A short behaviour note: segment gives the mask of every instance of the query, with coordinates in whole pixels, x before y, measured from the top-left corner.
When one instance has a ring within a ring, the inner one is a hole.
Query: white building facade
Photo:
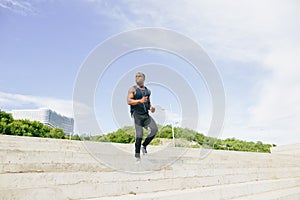
[[[12,110],[11,113],[14,119],[27,119],[33,121],[38,121],[44,124],[54,128],[61,128],[64,132],[66,134],[72,134],[74,130],[74,119],[69,117],[63,116],[49,109],[34,109],[30,110]]]

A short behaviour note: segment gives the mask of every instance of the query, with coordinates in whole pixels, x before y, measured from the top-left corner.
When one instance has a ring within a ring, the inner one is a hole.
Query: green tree
[[[95,141],[102,142],[110,142],[110,140],[108,136],[106,135],[100,135],[102,136],[97,136],[95,139]]]
[[[0,110],[0,121],[5,123],[8,124],[14,121],[13,120],[12,114],[8,113],[5,112]]]
[[[122,131],[128,134],[128,135],[135,136],[135,131],[133,126],[126,126],[120,129],[120,131]]]
[[[169,125],[165,126],[156,134],[161,138],[166,138],[171,139],[172,137],[172,127]]]
[[[64,139],[65,137],[64,133],[63,133],[62,129],[58,128],[54,128],[52,129],[51,129],[49,134],[50,138],[55,138]]]
[[[196,135],[200,133],[197,133],[196,131],[184,128],[180,128],[176,127],[175,129],[174,127],[175,138],[180,138],[184,139],[188,141],[196,141]]]
[[[16,120],[14,121],[8,125],[9,128],[11,133],[14,135],[22,136],[25,132],[22,121],[18,120]]]
[[[134,136],[129,134],[125,132],[121,129],[116,130],[118,131],[108,134],[107,135],[107,136],[110,142],[123,143],[130,143],[134,142],[135,139]]]
[[[206,137],[202,134],[198,133],[196,133],[195,136],[194,141],[201,145],[203,145],[204,142]]]
[[[77,134],[75,136],[74,134],[71,138],[71,140],[81,140],[80,136]]]
[[[12,134],[8,126],[8,124],[12,123],[13,122],[13,118],[11,114],[0,110],[0,134],[10,134],[8,135]]]

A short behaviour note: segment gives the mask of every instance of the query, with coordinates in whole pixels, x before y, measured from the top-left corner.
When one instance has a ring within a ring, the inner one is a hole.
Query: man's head
[[[145,76],[146,75],[140,72],[139,71],[136,75],[136,84],[139,86],[144,86]]]

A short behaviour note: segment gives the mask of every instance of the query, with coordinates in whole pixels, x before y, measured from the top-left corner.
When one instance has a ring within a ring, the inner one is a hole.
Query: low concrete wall
[[[279,154],[287,154],[296,156],[300,156],[300,142],[299,144],[285,145],[280,146],[276,147],[272,147],[271,149],[271,153],[276,154],[274,153]]]

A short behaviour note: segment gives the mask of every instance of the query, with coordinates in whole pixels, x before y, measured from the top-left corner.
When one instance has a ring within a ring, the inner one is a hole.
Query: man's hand
[[[146,103],[148,101],[148,97],[147,96],[143,96],[140,100],[140,103]]]
[[[150,110],[153,114],[155,112],[155,108],[152,106],[151,105]]]

